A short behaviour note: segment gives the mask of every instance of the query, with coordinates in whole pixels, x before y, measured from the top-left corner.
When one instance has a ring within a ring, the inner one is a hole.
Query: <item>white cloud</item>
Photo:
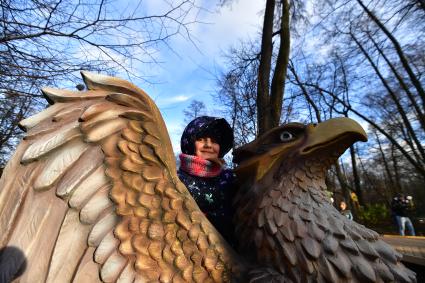
[[[190,25],[190,38],[194,40],[196,46],[183,34],[169,40],[169,48],[163,45],[157,54],[158,62],[164,62],[157,66],[145,67],[145,64],[137,67],[154,76],[153,80],[161,83],[143,87],[154,99],[160,108],[169,132],[175,153],[180,152],[180,138],[185,125],[183,111],[191,99],[196,99],[204,102],[209,110],[213,111],[218,108],[212,100],[210,95],[215,91],[215,77],[214,70],[221,61],[223,51],[227,51],[229,47],[237,45],[241,40],[255,37],[260,30],[262,19],[262,9],[264,9],[264,1],[252,0],[235,0],[229,5],[217,9],[217,1],[205,0],[199,0],[197,4],[209,11],[201,10],[197,18],[198,22]],[[162,1],[143,1],[145,13],[149,14],[167,9],[167,4]],[[216,111],[209,115],[219,115]],[[178,0],[169,0],[176,3]]]
[[[191,97],[190,96],[182,95],[176,95],[178,96],[165,97],[161,97],[155,100],[159,107],[162,107],[167,106],[172,104],[177,103],[188,101]]]
[[[262,16],[261,12],[264,7],[262,1],[249,0],[239,1],[233,1],[231,5],[218,8],[217,1],[208,1],[204,0],[200,5],[206,9],[201,9],[197,17],[197,22],[188,26],[189,30],[189,36],[183,30],[181,35],[172,38],[169,43],[169,47],[162,47],[158,60],[166,63],[158,74],[163,76],[173,72],[172,79],[176,79],[174,75],[184,74],[195,69],[206,72],[211,69],[212,65],[219,61],[223,51],[227,50],[231,46],[237,44],[240,40],[255,36],[261,27]],[[153,10],[164,9],[164,4],[159,4],[163,1],[148,1],[148,8]],[[154,5],[151,2],[159,2]]]
[[[202,57],[201,63],[214,58],[211,57],[219,56],[222,51],[235,44],[240,40],[255,36],[261,26],[262,16],[260,13],[264,6],[263,1],[253,0],[246,0],[242,1],[235,1],[230,5],[219,8],[212,4],[207,5],[212,1],[203,1],[203,6],[209,8],[211,11],[205,11],[200,14],[199,21],[204,22],[192,26],[190,35],[200,50],[193,54],[192,57]],[[192,44],[184,38],[179,38],[175,43],[186,49]],[[196,51],[194,47],[190,48]]]

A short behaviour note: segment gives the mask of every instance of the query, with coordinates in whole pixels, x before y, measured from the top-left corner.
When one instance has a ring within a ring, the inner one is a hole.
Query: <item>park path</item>
[[[416,264],[425,267],[425,237],[419,236],[409,236],[387,235],[383,235],[382,239],[389,244],[399,252],[403,255],[403,261],[410,263]]]

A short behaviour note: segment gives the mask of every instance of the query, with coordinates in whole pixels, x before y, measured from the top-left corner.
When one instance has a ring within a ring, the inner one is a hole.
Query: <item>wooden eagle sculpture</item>
[[[236,252],[208,221],[177,176],[174,155],[164,122],[154,102],[139,88],[121,79],[83,72],[83,78],[88,90],[83,92],[44,88],[43,92],[52,106],[20,123],[27,133],[4,170],[0,183],[0,282],[260,282],[415,282],[415,274],[399,263],[401,256],[379,238],[378,234],[344,217],[330,204],[326,195],[324,179],[327,168],[355,141],[367,139],[362,127],[350,119],[339,118],[315,125],[289,124],[276,128],[234,152],[240,186],[236,199],[235,227],[240,247]]]

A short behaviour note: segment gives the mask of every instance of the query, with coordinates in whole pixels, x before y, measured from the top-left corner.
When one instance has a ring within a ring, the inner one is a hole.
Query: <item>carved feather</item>
[[[53,116],[66,107],[66,105],[64,104],[59,103],[49,107],[45,110],[34,115],[19,122],[20,127],[26,130],[29,130],[43,121],[47,119],[51,119],[52,115]]]
[[[79,219],[78,211],[71,209],[67,213],[61,227],[58,238],[56,240],[54,249],[49,268],[47,280],[46,282],[56,282],[61,281],[66,282],[70,282],[77,267],[86,249],[86,240],[90,230],[90,226],[80,224]]]
[[[83,103],[75,103],[75,106],[69,107],[63,109],[52,117],[52,122],[59,122],[64,123],[68,120],[69,120],[73,121],[73,117],[74,117],[77,115],[82,112],[82,110],[86,107],[86,103],[82,104]]]
[[[91,104],[90,106],[86,108],[79,118],[80,121],[85,122],[89,121],[100,115],[106,111],[113,111],[117,109],[121,110],[125,108],[115,106],[112,104],[106,101],[99,101],[99,102]]]
[[[304,249],[309,256],[315,259],[318,259],[321,254],[321,247],[318,242],[314,239],[310,237],[305,237],[301,242]]]
[[[326,252],[330,254],[335,254],[339,245],[338,241],[330,234],[329,235],[328,233],[323,242],[323,247]]]
[[[362,282],[376,282],[376,275],[374,270],[370,264],[362,259],[361,257],[357,256],[349,256],[350,259],[352,263],[355,274],[357,275]]]
[[[34,190],[42,190],[50,188],[57,179],[69,169],[72,165],[82,154],[88,147],[88,145],[80,142],[76,139],[72,140],[66,147],[62,147],[58,149],[45,160],[45,165],[41,171],[41,173],[34,182]]]
[[[146,104],[143,103],[140,99],[130,95],[123,93],[112,93],[114,94],[110,94],[105,98],[109,101],[117,103],[119,105],[121,105],[129,107],[135,107],[139,109],[143,109],[149,111],[149,109]]]
[[[379,255],[375,250],[372,245],[374,244],[372,243],[370,243],[366,240],[362,239],[358,239],[357,241],[356,239],[356,244],[358,247],[360,251],[360,252],[369,257],[373,260],[379,257]]]
[[[98,107],[98,105],[93,105],[82,114],[80,118],[83,122],[81,123],[81,127],[84,132],[86,132],[90,129],[94,127],[101,122],[109,120],[117,119],[118,118],[120,114],[124,113],[126,110],[125,108],[117,106],[114,105],[113,109],[110,105],[103,104],[103,105],[105,109],[95,109],[100,112],[98,112],[95,116],[94,112],[93,107]],[[90,112],[90,117],[88,117],[87,112]]]
[[[108,184],[108,185],[104,186],[96,192],[84,206],[80,212],[80,219],[82,223],[87,224],[93,224],[99,217],[103,213],[108,209],[113,207],[113,204],[109,197],[109,192],[112,186]]]
[[[115,251],[111,254],[103,265],[100,272],[102,280],[105,282],[115,282],[117,279],[121,274],[127,263],[127,260]],[[129,276],[128,271],[126,275],[127,276]]]
[[[344,278],[348,278],[351,277],[351,271],[352,265],[349,259],[345,254],[345,253],[340,250],[336,254],[335,252],[335,256],[325,256],[341,274]]]
[[[108,92],[106,91],[85,91],[87,92],[73,91],[46,87],[42,89],[43,94],[45,95],[48,101],[53,102],[65,102],[79,100],[88,100],[102,98],[108,94]]]
[[[382,258],[385,258],[385,260],[390,262],[394,264],[396,264],[397,261],[399,257],[397,257],[397,252],[391,249],[391,248],[386,242],[382,241],[378,241],[374,243],[374,248],[379,254]]]
[[[84,134],[85,134],[85,141],[90,142],[98,142],[105,138],[106,138],[119,131],[125,127],[126,126],[126,122],[124,120],[120,119],[116,119],[116,120],[109,121],[105,121],[97,123],[91,127],[86,129],[82,129]]]
[[[319,271],[327,281],[332,282],[336,282],[340,281],[340,277],[337,270],[334,267],[325,257],[323,257],[318,260],[319,267]]]
[[[100,283],[102,282],[99,274],[99,267],[97,263],[93,261],[94,248],[90,247],[86,249],[85,254],[81,260],[79,264],[78,268],[75,272],[75,276],[72,280],[73,283],[88,283],[86,282],[95,283]]]
[[[119,244],[119,243],[118,239],[116,239],[111,231],[102,239],[100,243],[97,247],[94,254],[94,258],[97,263],[102,264],[105,262],[108,257],[109,257]]]
[[[375,262],[374,267],[374,268],[376,272],[385,282],[390,282],[395,280],[394,276],[391,272],[387,265],[386,265],[382,262],[383,261],[379,259]]]
[[[67,207],[65,203],[59,199],[50,197],[55,194],[53,191],[49,191],[38,193],[31,189],[25,199],[32,199],[32,202],[23,202],[20,208],[20,215],[19,220],[16,220],[7,240],[6,247],[15,247],[24,254],[26,263],[32,263],[32,268],[29,268],[19,279],[23,282],[31,282],[36,279],[36,281],[45,280],[50,262],[50,256],[39,256],[44,254],[51,255],[54,247],[55,241],[62,223]],[[15,267],[16,272],[19,270],[20,266]]]
[[[135,279],[135,274],[132,269],[132,265],[131,264],[127,264],[123,271],[121,273],[117,280],[117,283],[133,283]]]
[[[5,246],[7,240],[12,230],[16,218],[20,215],[21,211],[20,207],[23,203],[30,189],[30,185],[34,172],[30,169],[34,169],[36,166],[32,165],[26,170],[20,170],[20,159],[26,147],[24,142],[22,143],[15,153],[16,158],[9,161],[5,168],[0,181],[0,187],[2,188],[0,191],[0,209],[0,226],[3,232],[0,235],[0,246]]]
[[[36,141],[29,146],[25,152],[22,158],[22,163],[27,163],[35,160],[46,154],[69,141],[77,137],[81,134],[78,128],[79,126],[78,122],[73,122],[63,127],[59,128],[54,132],[47,135]]]
[[[56,193],[59,197],[66,198],[73,192],[73,190],[97,168],[103,163],[103,156],[101,148],[92,146],[88,148],[81,156],[75,164],[71,168],[67,170],[63,177],[61,178],[56,187]]]

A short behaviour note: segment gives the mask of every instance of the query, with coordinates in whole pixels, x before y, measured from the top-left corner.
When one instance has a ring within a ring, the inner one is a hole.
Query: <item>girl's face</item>
[[[195,144],[195,155],[201,158],[206,159],[213,159],[218,158],[220,150],[220,146],[213,138],[207,137],[204,137],[196,139]]]

